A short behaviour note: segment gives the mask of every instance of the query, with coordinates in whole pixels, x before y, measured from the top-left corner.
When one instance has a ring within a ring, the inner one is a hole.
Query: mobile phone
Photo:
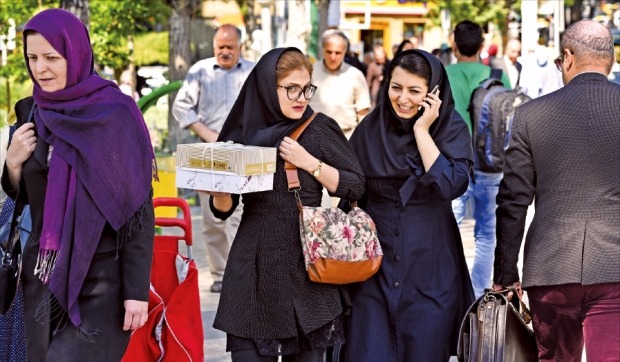
[[[430,93],[432,94],[436,94],[436,93],[438,90],[438,84],[437,84]],[[418,108],[418,112],[424,107],[420,106]]]

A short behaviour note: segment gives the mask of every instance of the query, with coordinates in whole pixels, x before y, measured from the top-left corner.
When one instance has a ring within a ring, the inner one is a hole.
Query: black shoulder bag
[[[18,190],[11,222],[0,229],[0,314],[4,315],[8,312],[14,301],[21,273],[22,257],[22,248],[20,238],[19,226],[22,213],[24,209],[25,205],[19,198],[20,191]],[[36,107],[36,102],[32,108],[28,117],[28,121],[31,121]]]
[[[458,362],[481,362],[485,361],[506,362],[534,362],[538,361],[536,340],[533,332],[527,325],[531,319],[528,310],[520,298],[521,314],[508,300],[505,294],[511,291],[515,294],[513,298],[519,297],[516,289],[512,287],[506,290],[498,291],[487,290],[484,295],[474,302],[465,315],[460,328],[457,352]]]
[[[0,241],[0,253],[1,257],[0,274],[0,314],[5,315],[9,310],[14,301],[21,272],[22,249],[20,240],[19,225],[19,218],[24,207],[23,203],[19,201],[19,192],[10,224],[5,225],[0,232],[0,236],[4,237]]]

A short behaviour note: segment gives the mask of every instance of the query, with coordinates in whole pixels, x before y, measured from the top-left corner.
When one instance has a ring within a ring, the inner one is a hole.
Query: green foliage
[[[16,25],[17,34],[15,40],[15,48],[7,54],[6,66],[0,67],[0,77],[5,78],[10,78],[12,81],[23,82],[29,79],[24,63],[22,40],[20,30],[35,12],[52,6],[58,2],[57,0],[23,0],[19,1],[11,0],[0,0],[0,34],[7,34],[9,27],[9,19],[13,19]],[[41,8],[38,7],[41,3]]]
[[[9,19],[13,19],[16,26],[15,48],[7,52],[6,65],[0,67],[0,119],[3,123],[8,110],[13,108],[15,101],[28,95],[31,94],[31,83],[24,62],[22,39],[20,31],[31,16],[36,12],[49,7],[57,6],[58,0],[0,0],[0,34],[7,35],[9,28]]]
[[[169,53],[169,44],[168,39],[169,33],[166,31],[162,32],[150,32],[136,35],[134,39],[134,62],[137,66],[161,64],[167,65],[169,61],[168,55]]]
[[[96,63],[102,66],[108,66],[112,68],[118,73],[129,64],[131,55],[130,50],[127,46],[127,39],[134,37],[140,32],[146,31],[149,27],[166,21],[170,11],[168,6],[161,0],[140,0],[124,1],[90,0],[90,31]]]
[[[130,52],[127,41],[129,37],[133,37],[135,42],[140,41],[141,34],[152,28],[157,24],[166,24],[171,11],[165,0],[124,0],[120,1],[102,0],[90,0],[89,4],[90,20],[89,29],[95,57],[95,62],[102,66],[109,66],[114,69],[117,74],[130,63]],[[7,58],[5,66],[0,66],[0,109],[6,111],[17,100],[27,95],[30,91],[30,81],[24,61],[21,30],[30,17],[40,11],[49,8],[58,7],[60,0],[0,0],[0,34],[7,34],[10,18],[15,21],[17,31],[15,49],[9,52]],[[146,44],[136,44],[136,49],[145,47],[156,51],[156,54],[148,54],[151,58],[140,64],[156,62],[167,64],[167,33],[161,33],[153,38],[145,38]],[[9,92],[6,91],[6,81],[9,81]],[[146,57],[148,51],[144,51],[142,56]],[[161,56],[165,49],[165,56]]]
[[[440,12],[443,8],[449,10],[451,17],[451,22],[453,26],[459,22],[465,20],[470,20],[483,26],[491,22],[495,24],[504,34],[507,28],[508,15],[512,7],[515,11],[520,12],[520,1],[510,0],[429,0],[428,5],[429,12],[428,16],[435,25],[440,25]]]

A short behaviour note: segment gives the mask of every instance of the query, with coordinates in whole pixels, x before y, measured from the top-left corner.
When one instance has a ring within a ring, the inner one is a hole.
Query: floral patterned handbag
[[[348,214],[336,207],[315,207],[303,206],[298,192],[300,185],[296,167],[285,161],[285,169],[287,176],[289,191],[294,193],[300,210],[300,234],[305,263],[309,278],[314,282],[334,284],[344,284],[365,281],[379,270],[383,254],[377,235],[375,223],[367,213],[357,206],[356,202],[351,204],[352,209]],[[296,140],[314,117],[313,115],[293,132],[289,137]]]

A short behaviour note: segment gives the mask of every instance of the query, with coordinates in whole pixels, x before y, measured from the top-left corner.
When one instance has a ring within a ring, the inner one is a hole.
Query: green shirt
[[[490,67],[478,62],[463,62],[446,66],[447,73],[455,103],[455,107],[458,112],[463,118],[468,126],[471,133],[472,125],[468,108],[473,91],[479,86],[481,82],[489,78],[491,69]],[[502,82],[506,88],[511,89],[510,81],[507,74],[503,71],[502,76]]]

